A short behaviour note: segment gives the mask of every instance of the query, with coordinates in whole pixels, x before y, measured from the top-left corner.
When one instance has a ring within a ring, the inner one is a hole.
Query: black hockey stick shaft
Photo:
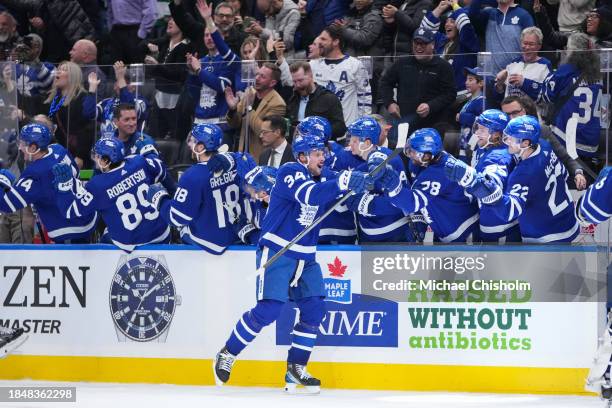
[[[313,223],[303,230],[286,245],[282,248],[270,258],[267,261],[260,269],[265,269],[269,267],[295,244],[311,231],[334,211],[352,196],[355,192],[349,191],[331,207],[320,216],[312,222]],[[397,148],[381,163],[366,176],[371,177],[376,175],[385,168],[387,164],[403,150],[402,148]]]

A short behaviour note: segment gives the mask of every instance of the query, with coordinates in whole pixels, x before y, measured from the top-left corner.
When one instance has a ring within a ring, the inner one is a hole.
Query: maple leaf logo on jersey
[[[334,82],[330,81],[329,81],[326,86],[326,90],[327,89],[335,94],[342,103],[343,97],[344,99],[345,91],[343,90],[338,90]]]
[[[333,263],[329,263],[327,264],[329,272],[330,272],[330,276],[337,277],[343,277],[345,272],[346,272],[347,266],[342,264],[342,263],[338,257],[336,256]]]
[[[520,18],[518,16],[514,16],[511,20],[511,23],[515,25],[519,23]]]

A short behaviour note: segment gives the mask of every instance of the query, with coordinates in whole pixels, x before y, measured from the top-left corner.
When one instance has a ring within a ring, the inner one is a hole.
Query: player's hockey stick
[[[349,199],[348,198],[354,195],[354,191],[349,191],[332,206],[319,217],[313,221],[313,223],[303,230],[296,236],[285,246],[278,251],[261,266],[258,269],[258,274],[263,270],[267,268],[271,265],[301,239],[311,231],[326,218],[336,209]],[[367,175],[371,177],[376,175],[386,167],[388,163],[402,151],[407,141],[408,131],[409,128],[407,123],[398,124],[398,141],[395,150],[387,158]]]
[[[574,115],[567,121],[566,128],[566,149],[570,157],[578,162],[581,166],[584,171],[590,175],[593,179],[597,179],[597,175],[578,157],[576,142],[578,120]]]

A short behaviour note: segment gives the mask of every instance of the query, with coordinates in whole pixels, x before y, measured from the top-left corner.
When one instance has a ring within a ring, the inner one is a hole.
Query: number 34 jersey
[[[574,205],[566,183],[568,173],[546,141],[540,141],[540,144],[532,155],[526,159],[521,160],[510,174],[508,179],[506,191],[500,200],[491,205],[482,205],[481,212],[494,211],[509,222],[518,219],[523,243],[530,243],[571,242],[579,234],[579,224],[575,216]]]
[[[228,246],[237,241],[238,237],[233,229],[232,224],[239,216],[241,212],[239,180],[236,168],[226,172],[217,177],[210,172],[206,163],[202,162],[191,166],[180,178],[177,189],[172,200],[164,200],[161,205],[160,212],[163,218],[171,225],[179,227],[182,240],[186,243],[195,245],[213,254],[222,254]]]
[[[78,193],[76,199],[72,193],[58,193],[58,205],[66,210],[67,218],[77,217],[98,210],[107,225],[109,235],[114,244],[120,248],[129,251],[140,245],[163,242],[169,235],[170,231],[166,222],[160,217],[158,212],[146,199],[149,186],[164,178],[165,174],[164,167],[160,160],[138,156],[134,156],[125,160],[121,165],[107,172],[95,175],[85,186],[86,191]]]

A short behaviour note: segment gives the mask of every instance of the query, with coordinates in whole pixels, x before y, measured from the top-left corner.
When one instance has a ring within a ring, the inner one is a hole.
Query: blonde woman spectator
[[[72,155],[80,168],[91,168],[90,152],[94,141],[95,115],[96,105],[95,94],[100,81],[94,71],[88,75],[88,87],[86,91],[82,86],[82,76],[81,69],[77,64],[65,61],[58,66],[52,87],[48,97],[44,102],[49,117],[57,127],[56,136],[57,142],[65,147]]]

